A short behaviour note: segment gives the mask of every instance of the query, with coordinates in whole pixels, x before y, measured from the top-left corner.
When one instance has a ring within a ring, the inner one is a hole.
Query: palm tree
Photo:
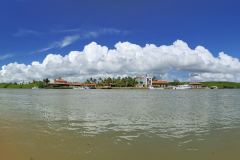
[[[46,79],[43,79],[44,85],[45,86],[47,86],[50,81],[47,77]]]
[[[93,78],[91,76],[89,80],[90,82],[91,84],[93,82]]]

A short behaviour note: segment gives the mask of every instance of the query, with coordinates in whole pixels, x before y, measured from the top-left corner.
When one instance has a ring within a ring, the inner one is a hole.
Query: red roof
[[[96,84],[94,83],[88,83],[90,84],[85,83],[73,82],[72,83],[68,83],[69,85],[74,86],[96,86]]]
[[[55,79],[54,82],[55,83],[62,84],[66,84],[69,83],[65,80],[61,78],[57,78],[59,79]]]
[[[59,79],[55,79],[54,82],[55,83],[49,83],[52,85],[61,85],[76,86],[87,86],[91,87],[96,86],[96,83],[88,83],[90,84],[75,82],[69,82],[61,78],[57,78]]]
[[[154,80],[153,79],[152,84],[168,84],[168,81],[162,80]]]

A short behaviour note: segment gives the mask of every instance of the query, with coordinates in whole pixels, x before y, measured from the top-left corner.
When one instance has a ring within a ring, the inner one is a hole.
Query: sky
[[[219,80],[224,81],[240,81],[240,30],[240,1],[234,0],[140,0],[38,0],[2,0],[0,6],[0,67],[0,82],[13,82],[30,81],[35,79],[64,77],[71,80],[79,80],[91,76],[95,77],[107,75],[109,76],[151,74],[163,79],[171,80],[178,79],[193,81]]]

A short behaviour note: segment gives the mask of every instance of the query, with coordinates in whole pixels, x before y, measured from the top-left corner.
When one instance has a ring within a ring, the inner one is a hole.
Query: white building
[[[138,82],[137,87],[142,88],[152,86],[152,77],[150,77],[146,75],[144,76],[140,76],[136,77],[136,81]]]

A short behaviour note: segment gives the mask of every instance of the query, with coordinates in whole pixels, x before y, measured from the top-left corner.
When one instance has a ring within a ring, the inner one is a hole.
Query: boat
[[[104,86],[100,87],[100,89],[112,89],[112,87],[110,86]]]
[[[159,87],[157,87],[149,86],[148,89],[153,90],[163,90],[165,88]]]
[[[216,86],[211,86],[210,89],[218,89],[218,87]]]
[[[179,90],[191,89],[191,86],[186,84],[187,85],[180,85],[173,87],[174,88],[172,89]]]
[[[73,89],[80,90],[86,89],[82,87],[73,87]]]
[[[39,89],[39,88],[35,86],[33,87],[31,88],[33,89]]]
[[[87,87],[73,87],[73,89],[80,90],[87,90],[91,88]]]
[[[85,90],[89,90],[90,88],[91,87],[86,87],[88,86],[84,87]]]

